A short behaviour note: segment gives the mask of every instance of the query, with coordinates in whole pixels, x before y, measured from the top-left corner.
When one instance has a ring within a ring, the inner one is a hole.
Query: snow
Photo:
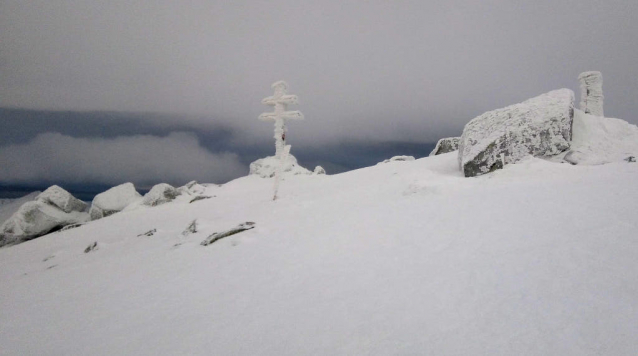
[[[146,193],[141,201],[141,204],[149,206],[155,206],[167,203],[172,201],[181,194],[177,189],[170,185],[165,183],[161,183],[152,187],[150,191]]]
[[[413,161],[416,159],[412,156],[400,155],[402,156],[395,156],[391,158],[378,163],[379,164],[381,164],[393,162],[400,162]]]
[[[35,191],[19,198],[13,199],[0,199],[0,225],[8,219],[16,212],[17,212],[21,205],[29,201],[33,201],[41,192]]]
[[[638,157],[638,127],[616,118],[604,118],[586,114],[580,110],[575,110],[573,125],[573,137],[570,150],[567,154],[570,158],[565,155],[558,156],[556,160],[559,160],[563,158],[576,164],[594,165],[615,162],[620,162],[626,159],[630,156]]]
[[[537,157],[557,155],[570,147],[574,94],[570,89],[558,89],[527,100],[521,103],[484,113],[470,121],[465,127],[459,143],[458,157],[460,169],[464,171],[467,177],[488,173],[497,168],[503,162],[508,164],[517,162],[530,154]]]
[[[287,175],[278,200],[272,202],[272,180],[249,175],[220,186],[207,186],[205,194],[216,197],[193,204],[180,200],[152,208],[123,212],[75,228],[0,250],[0,354],[111,355],[193,354],[198,355],[361,355],[411,354],[442,355],[633,355],[638,348],[638,246],[636,242],[638,197],[638,164],[622,162],[595,166],[561,164],[530,157],[491,174],[468,179],[459,172],[455,152],[407,162],[379,165],[333,176]],[[205,248],[199,244],[212,233],[226,231],[246,221],[255,222],[255,228],[224,238]],[[197,232],[182,236],[182,231],[197,218]],[[84,254],[85,248],[96,241],[100,249]]]
[[[258,160],[251,163],[249,167],[249,175],[256,175],[263,178],[270,178],[274,177],[280,165],[280,160],[275,156],[269,156]],[[296,158],[291,154],[287,154],[284,159],[285,161],[282,168],[285,175],[310,175],[312,172],[298,164]]]
[[[134,185],[131,183],[125,183],[112,188],[111,188],[106,191],[95,196],[92,202],[89,214],[90,214],[92,220],[96,220],[120,211],[133,203],[141,201],[142,197],[135,189]]]
[[[602,88],[603,80],[601,72],[595,71],[590,71],[588,72],[584,72],[579,75],[579,78],[581,90],[581,94],[580,109],[585,113],[600,117],[604,117],[603,106],[603,102],[604,98]]]
[[[88,206],[86,203],[74,197],[67,191],[56,185],[52,185],[36,197],[36,200],[54,206],[67,213],[74,211],[82,212],[86,210]]]

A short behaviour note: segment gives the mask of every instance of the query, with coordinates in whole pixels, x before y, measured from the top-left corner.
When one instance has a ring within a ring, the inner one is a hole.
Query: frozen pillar
[[[602,73],[597,71],[590,71],[588,72],[584,72],[579,75],[579,78],[581,90],[581,94],[580,109],[584,112],[595,116],[604,117],[603,110]]]

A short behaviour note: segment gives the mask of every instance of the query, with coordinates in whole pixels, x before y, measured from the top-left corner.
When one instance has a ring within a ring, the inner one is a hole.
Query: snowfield
[[[204,194],[213,198],[192,202],[183,198],[164,205],[121,212],[74,229],[47,235],[0,251],[0,355],[150,355],[167,354],[236,355],[636,355],[638,341],[638,163],[620,162],[596,166],[561,164],[531,157],[488,175],[466,179],[458,169],[457,152],[406,162],[392,162],[333,176],[290,175],[280,184],[279,200],[272,202],[273,180],[250,175],[219,186],[209,185]],[[254,222],[256,227],[203,247],[199,243],[213,233],[226,230],[244,222]],[[197,233],[181,234],[195,218]],[[98,249],[84,254],[85,248],[97,240]],[[152,236],[140,235],[157,228]]]

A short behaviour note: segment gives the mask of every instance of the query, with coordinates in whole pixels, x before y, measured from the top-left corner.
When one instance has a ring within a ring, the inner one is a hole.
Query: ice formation
[[[285,135],[287,130],[285,122],[286,120],[295,119],[299,120],[304,118],[302,113],[299,111],[287,111],[287,105],[298,104],[298,96],[287,94],[288,84],[283,81],[277,81],[271,85],[275,92],[273,96],[266,97],[262,100],[262,104],[274,107],[274,112],[268,113],[263,113],[259,116],[259,120],[274,122],[275,126],[274,134],[276,150],[275,157],[280,158],[282,155],[285,144]]]
[[[529,155],[536,156],[550,156],[559,154],[569,148],[572,132],[572,123],[574,112],[574,93],[568,89],[561,89],[546,93],[518,104],[513,105],[485,113],[473,119],[465,127],[459,145],[459,153],[458,158],[460,167],[466,177],[481,175],[499,169],[503,168],[504,164],[514,163]]]
[[[584,113],[593,115],[595,116],[604,117],[603,108],[603,100],[604,98],[602,90],[603,79],[601,72],[595,71],[588,71],[580,74],[579,77],[581,92],[580,108]]]

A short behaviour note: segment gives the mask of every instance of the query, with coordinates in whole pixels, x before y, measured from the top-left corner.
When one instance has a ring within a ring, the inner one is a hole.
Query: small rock
[[[450,152],[457,151],[459,147],[460,137],[452,137],[448,138],[444,138],[439,140],[436,145],[433,151],[428,156],[433,156]]]
[[[313,172],[313,175],[325,175],[326,173],[325,169],[324,168],[320,166],[316,166]]]
[[[94,242],[85,248],[84,253],[88,253],[99,249],[97,241]]]
[[[202,200],[207,199],[213,198],[210,196],[199,195],[201,196],[197,196],[190,200],[189,203],[191,203]]]
[[[182,233],[183,236],[186,236],[192,233],[196,233],[198,232],[197,227],[197,219],[196,219],[192,221],[188,226]]]
[[[635,163],[636,161],[636,157],[634,156],[630,156],[628,157],[624,160],[630,163]]]
[[[149,236],[149,237],[154,235],[157,231],[157,229],[153,229],[151,230],[150,230],[144,233],[137,235],[138,237],[145,236]]]

